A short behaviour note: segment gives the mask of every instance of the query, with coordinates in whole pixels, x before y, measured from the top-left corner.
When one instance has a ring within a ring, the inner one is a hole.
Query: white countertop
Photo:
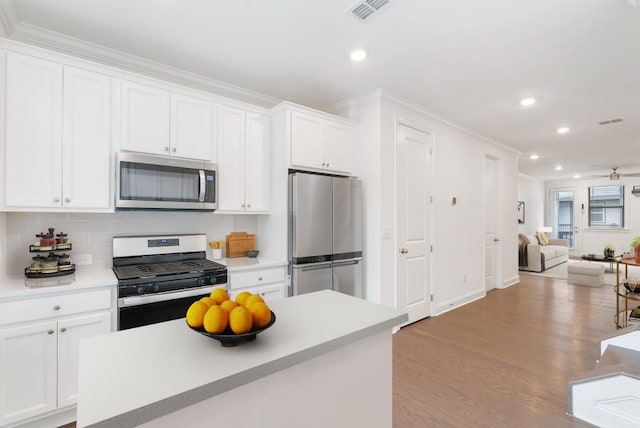
[[[254,258],[242,257],[237,258],[225,258],[214,260],[227,266],[228,271],[232,272],[253,269],[277,267],[282,267],[287,266],[288,262],[283,260],[274,260],[261,257]]]
[[[80,345],[78,425],[95,427],[136,426],[222,393],[385,330],[390,330],[408,319],[406,313],[333,291],[326,290],[270,302],[270,307],[276,315],[276,322],[272,327],[258,335],[255,341],[228,348],[222,347],[219,342],[190,330],[183,319],[127,330],[83,340]]]
[[[40,279],[27,278],[23,275],[8,276],[0,277],[0,300],[7,299],[31,297],[55,293],[62,293],[100,287],[117,285],[117,280],[111,268],[91,268],[87,269],[77,269],[75,273],[69,275]]]

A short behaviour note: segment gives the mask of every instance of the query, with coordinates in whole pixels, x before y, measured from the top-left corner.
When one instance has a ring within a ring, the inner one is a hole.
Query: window
[[[624,186],[595,186],[589,188],[589,226],[604,227],[616,227],[620,228],[624,227]]]

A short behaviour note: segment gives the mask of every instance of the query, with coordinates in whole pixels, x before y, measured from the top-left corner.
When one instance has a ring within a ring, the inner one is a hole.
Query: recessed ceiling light
[[[556,171],[559,171],[563,169],[562,165],[557,165],[555,168]]]
[[[532,160],[537,160],[539,157],[539,155],[535,154],[531,154],[529,158]]]
[[[575,174],[574,177],[575,179],[579,179],[580,177],[580,175],[579,174]]]
[[[570,130],[570,128],[568,127],[561,127],[557,129],[557,133],[561,134],[565,134],[569,132]]]
[[[350,55],[351,60],[356,61],[360,61],[364,60],[367,56],[367,53],[363,50],[355,50],[351,52]]]
[[[532,97],[528,97],[526,98],[525,98],[520,101],[521,106],[528,107],[533,105],[538,101],[534,98]]]

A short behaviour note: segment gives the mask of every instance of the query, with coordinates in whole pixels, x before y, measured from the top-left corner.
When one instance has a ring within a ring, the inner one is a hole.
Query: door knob
[[[400,251],[401,254],[405,254],[408,253],[408,250],[404,248],[401,248]]]

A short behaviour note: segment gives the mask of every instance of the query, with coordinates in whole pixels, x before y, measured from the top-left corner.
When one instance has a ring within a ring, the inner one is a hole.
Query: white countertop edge
[[[376,324],[334,339],[249,369],[242,372],[181,393],[108,419],[90,424],[85,426],[89,428],[134,427],[174,412],[204,400],[270,375],[277,372],[315,357],[332,351],[365,338],[392,328],[408,320],[408,313],[403,313]]]
[[[227,267],[228,272],[232,272],[275,267],[284,267],[288,265],[288,262],[284,260],[276,260],[259,257],[255,258],[241,257],[239,258],[224,258],[213,261],[223,264]]]

